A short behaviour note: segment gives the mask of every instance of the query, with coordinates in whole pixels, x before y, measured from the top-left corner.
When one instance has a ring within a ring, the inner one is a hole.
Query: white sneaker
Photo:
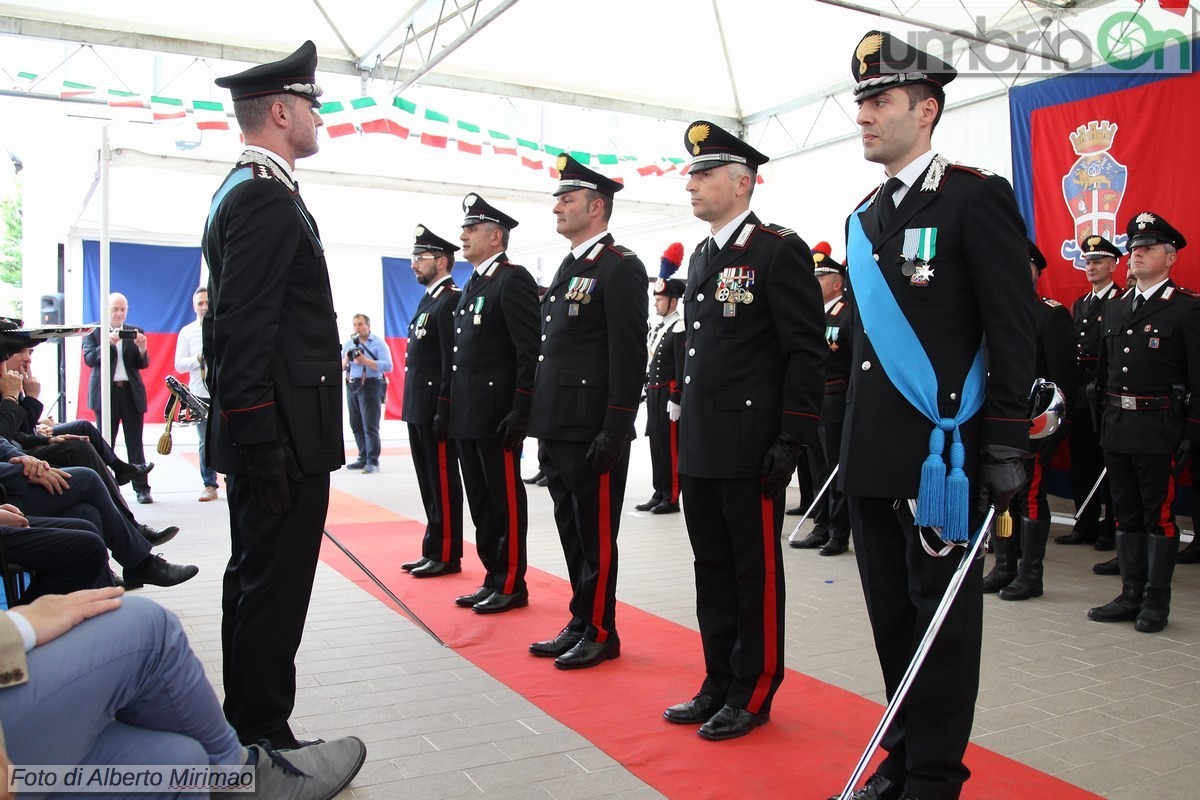
[[[297,749],[278,752],[265,743],[250,746],[257,756],[254,797],[275,800],[331,800],[351,782],[364,763],[366,752],[365,744],[356,737],[346,737]],[[247,796],[240,793],[214,793],[212,797],[238,798]]]

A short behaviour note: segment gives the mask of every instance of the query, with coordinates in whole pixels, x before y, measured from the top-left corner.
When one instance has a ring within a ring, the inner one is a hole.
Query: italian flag
[[[344,104],[340,101],[324,101],[318,112],[323,120],[326,133],[332,138],[336,138],[356,133],[357,129]]]
[[[229,130],[230,126],[222,103],[210,101],[192,100],[193,118],[197,128],[201,130]]]
[[[424,117],[426,124],[426,129],[421,132],[420,139],[422,144],[445,149],[448,144],[448,133],[449,117],[439,112],[426,108],[424,112]]]
[[[456,120],[457,132],[457,149],[462,152],[478,155],[482,154],[481,130],[479,126],[462,120]]]
[[[489,137],[492,148],[496,155],[510,155],[514,156],[518,153],[511,136],[507,134],[489,129],[487,132]]]
[[[540,157],[535,158],[521,150],[520,155],[522,165],[528,168],[541,171],[543,165]],[[534,141],[523,139],[518,137],[516,141],[519,147],[540,155],[541,149],[538,143]]]
[[[110,107],[144,108],[146,104],[141,95],[134,92],[112,89],[107,89],[108,103]]]
[[[60,92],[60,98],[70,98],[89,95],[95,93],[97,87],[71,81],[63,80]]]
[[[181,99],[163,97],[155,96],[151,96],[151,106],[153,114],[153,121],[160,122],[175,119],[181,119],[186,118],[186,111]]]
[[[359,114],[359,123],[361,130],[365,133],[373,133],[388,134],[407,139],[410,132],[409,128],[397,121],[398,110],[394,103],[381,107],[373,97],[353,99],[350,103]]]

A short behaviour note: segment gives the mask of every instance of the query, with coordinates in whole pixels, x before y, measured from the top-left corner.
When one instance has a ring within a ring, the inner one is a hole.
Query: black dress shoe
[[[566,627],[553,639],[532,643],[529,647],[530,653],[536,656],[545,657],[558,657],[569,651],[583,638],[582,632],[574,631]]]
[[[428,578],[443,575],[461,573],[462,571],[460,559],[449,562],[441,562],[432,560],[428,560],[424,565],[415,568],[410,571],[411,575],[418,578]]]
[[[1088,618],[1095,621],[1110,622],[1132,621],[1136,619],[1141,609],[1140,604],[1128,598],[1123,594],[1103,606],[1092,608],[1087,613]]]
[[[160,555],[153,555],[148,557],[141,563],[134,567],[123,569],[123,576],[126,587],[130,589],[140,588],[144,585],[173,586],[189,580],[198,573],[198,567],[191,565],[174,565],[169,563]]]
[[[680,507],[679,503],[674,503],[662,502],[651,509],[651,514],[664,514],[677,513],[680,511]]]
[[[545,477],[543,471],[539,469],[537,473],[533,477],[529,478],[523,479],[523,482],[527,484],[536,484]]]
[[[1056,537],[1054,541],[1056,544],[1067,545],[1092,544],[1096,541],[1098,533],[1095,529],[1088,531],[1075,527],[1069,534]]]
[[[580,669],[592,667],[610,659],[617,659],[620,655],[620,641],[614,634],[604,643],[596,642],[581,638],[570,650],[556,658],[554,664],[557,669]]]
[[[159,531],[152,528],[145,524],[135,523],[135,526],[139,533],[153,546],[157,547],[173,539],[179,531],[178,526],[170,526]]]
[[[154,462],[149,462],[142,464],[130,464],[118,461],[112,468],[116,482],[119,486],[127,484],[136,478],[147,475],[154,467]]]
[[[855,790],[850,796],[851,800],[901,800],[905,795],[903,787],[876,773],[869,778],[862,788]],[[838,797],[831,797],[830,800],[838,800]]]
[[[477,613],[484,614],[501,613],[514,609],[528,606],[529,598],[528,591],[524,589],[517,592],[506,594],[495,592],[488,597],[474,604],[472,608]]]
[[[145,490],[135,491],[137,504],[151,504],[154,502],[149,490]]]
[[[364,468],[366,464],[366,460],[362,458],[357,459],[357,460],[346,465],[347,470],[360,470]]]
[[[791,548],[802,549],[814,549],[824,547],[829,541],[829,535],[812,531],[804,539],[796,541],[792,541],[788,544]]]
[[[409,572],[430,562],[430,558],[422,557],[415,561],[408,562],[401,564],[401,569]]]
[[[543,475],[535,481],[535,485],[541,487],[547,487],[549,483],[548,476]]]
[[[819,551],[819,556],[835,556],[847,552],[849,546],[848,539],[831,537],[828,541]]]
[[[705,722],[709,719],[724,705],[722,701],[709,695],[698,693],[689,701],[668,707],[663,713],[663,717],[670,722],[680,724],[696,724]]]
[[[639,504],[635,506],[635,509],[639,511],[650,511],[662,502],[661,495],[655,494],[649,500],[644,503]]]
[[[1098,551],[1110,551],[1114,550],[1116,546],[1114,537],[1112,533],[1105,535],[1103,531],[1101,534],[1093,544],[1093,548]]]
[[[757,714],[725,704],[717,713],[701,726],[698,732],[702,738],[717,741],[737,738],[747,735],[755,728],[769,722],[769,713],[763,713]]]
[[[472,607],[476,604],[490,597],[495,591],[489,587],[481,586],[474,592],[466,595],[460,596],[455,599],[455,604],[461,607]]]
[[[1200,534],[1196,534],[1191,542],[1177,554],[1176,563],[1183,564],[1188,564],[1200,562]]]
[[[1092,569],[1095,574],[1102,575],[1120,575],[1119,559],[1115,557],[1108,561],[1095,564]]]
[[[785,515],[790,516],[799,516],[803,514],[806,509],[804,506],[797,506],[797,507],[785,510]]]

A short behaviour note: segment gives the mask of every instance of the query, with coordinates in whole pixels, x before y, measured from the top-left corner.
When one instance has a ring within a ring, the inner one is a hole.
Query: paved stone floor
[[[982,683],[973,736],[977,743],[1111,799],[1192,798],[1200,794],[1200,627],[1200,564],[1177,569],[1170,627],[1160,635],[1137,634],[1131,624],[1108,625],[1087,621],[1084,611],[1117,595],[1119,579],[1094,576],[1089,568],[1110,555],[1087,548],[1049,545],[1046,596],[1017,604],[987,597]],[[331,736],[352,732],[369,742],[368,762],[344,798],[631,799],[662,797],[578,734],[436,641],[326,565],[321,565],[298,667],[300,685],[295,719],[311,735]],[[811,551],[785,550],[788,598],[787,667],[881,702],[883,694],[852,554],[826,559]],[[179,614],[219,693],[219,577],[228,552],[226,502],[197,503],[201,483],[186,454],[191,433],[177,435],[176,454],[158,459],[153,476],[155,504],[136,507],[141,520],[157,526],[179,524],[185,530],[162,550],[170,560],[200,564],[201,575],[181,587],[142,591]],[[637,440],[621,530],[620,600],[695,629],[691,558],[682,515],[655,516],[631,510],[649,494],[649,459],[644,440]],[[384,422],[385,450],[380,474],[334,473],[333,486],[406,516],[421,518],[421,505],[401,423]],[[565,567],[545,490],[530,486],[530,565],[565,578]],[[150,427],[146,441],[156,441],[160,428]],[[536,471],[531,457],[526,457],[526,476]],[[1052,537],[1069,529],[1055,524]]]

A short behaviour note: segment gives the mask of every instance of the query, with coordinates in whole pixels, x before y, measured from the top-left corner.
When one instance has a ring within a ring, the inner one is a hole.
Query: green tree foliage
[[[0,312],[19,316],[21,312],[20,291],[22,284],[22,205],[19,191],[13,196],[0,200],[0,285]]]

